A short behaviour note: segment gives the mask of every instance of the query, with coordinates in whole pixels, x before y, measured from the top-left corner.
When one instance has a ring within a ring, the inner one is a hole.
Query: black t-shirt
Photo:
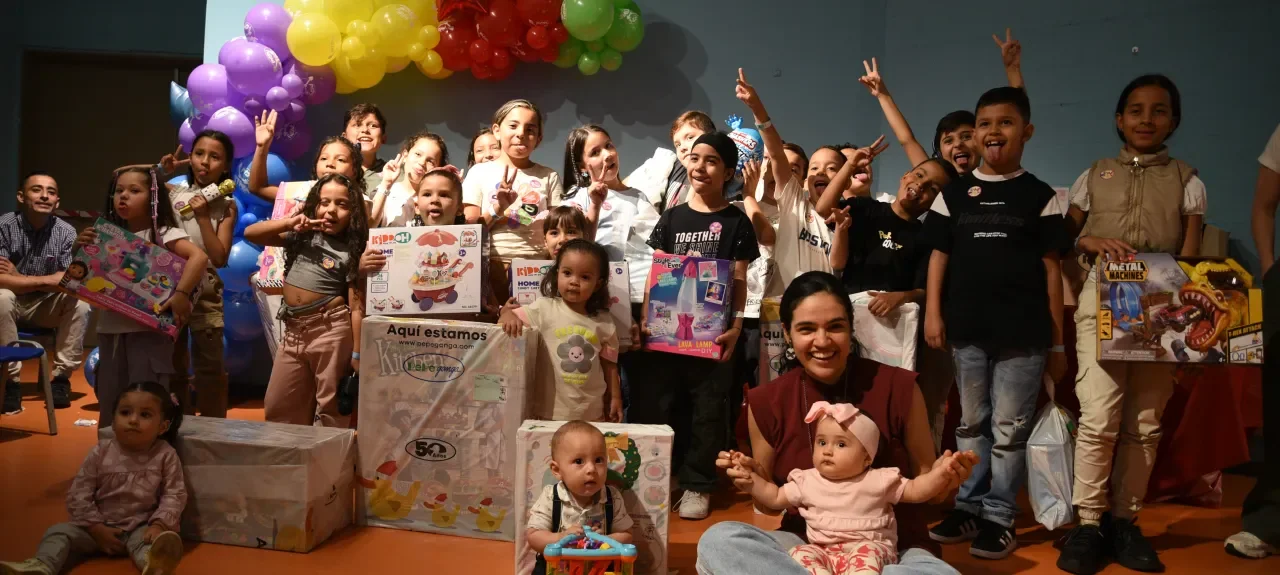
[[[849,294],[871,290],[893,292],[909,291],[926,287],[928,257],[931,252],[920,238],[923,223],[915,218],[903,219],[893,211],[892,204],[865,197],[856,197],[840,201],[839,209],[848,208],[852,221],[848,233],[848,259],[843,272],[843,282]]]
[[[685,203],[663,212],[647,243],[652,248],[671,254],[735,261],[751,261],[760,256],[755,234],[749,219],[742,211],[731,205],[712,213],[698,212]]]
[[[1069,246],[1060,205],[1052,188],[1029,173],[1022,172],[1011,178],[1001,175],[999,181],[982,180],[970,173],[950,184],[935,201],[925,224],[925,236],[932,247],[949,255],[943,310],[949,341],[973,344],[992,344],[1024,348],[1051,346],[1052,320],[1049,310],[1046,274],[1042,258],[1049,253],[1063,254]]]

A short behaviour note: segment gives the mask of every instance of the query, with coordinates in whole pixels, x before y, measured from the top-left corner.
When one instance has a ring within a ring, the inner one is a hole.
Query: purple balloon
[[[236,151],[236,158],[252,155],[256,146],[255,133],[255,127],[252,121],[241,111],[233,107],[228,106],[218,110],[211,116],[207,127],[224,133],[230,138]]]
[[[281,5],[268,3],[262,3],[251,8],[245,18],[243,27],[246,38],[253,42],[260,43],[274,51],[283,58],[289,53],[286,40],[286,32],[293,19]]]
[[[294,99],[301,96],[305,87],[303,80],[298,76],[292,73],[288,73],[283,76],[281,80],[281,87],[285,89],[287,94],[290,99]]]
[[[301,102],[301,100],[292,100],[287,108],[281,112],[282,119],[290,123],[294,123],[302,121],[306,115],[306,105]]]
[[[250,97],[245,99],[243,106],[239,107],[249,118],[258,118],[266,108],[261,97]]]
[[[192,120],[189,118],[184,120],[178,131],[178,137],[181,145],[184,152],[190,154],[192,149],[196,133],[191,124]]]
[[[225,66],[230,59],[232,55],[238,48],[240,44],[248,41],[245,36],[239,36],[229,40],[223,44],[219,51],[218,58],[218,63]]]
[[[336,78],[332,69],[327,66],[313,67],[295,63],[287,72],[302,78],[304,86],[301,98],[308,105],[317,105],[328,101],[334,94],[336,90]]]
[[[276,130],[273,142],[270,151],[288,160],[293,160],[305,154],[310,147],[311,131],[305,122],[280,125]]]
[[[238,91],[247,95],[261,95],[266,93],[270,88],[279,84],[282,74],[281,63],[276,53],[264,45],[252,42],[237,43],[224,66],[229,83]]]
[[[287,91],[282,87],[276,86],[269,89],[266,95],[266,103],[269,108],[278,112],[287,109],[291,101]]]
[[[232,90],[227,81],[227,73],[225,67],[219,64],[202,64],[193,70],[189,76],[187,84],[188,94],[192,101],[193,107],[198,114],[207,117],[216,111],[229,105],[234,105],[229,97]]]

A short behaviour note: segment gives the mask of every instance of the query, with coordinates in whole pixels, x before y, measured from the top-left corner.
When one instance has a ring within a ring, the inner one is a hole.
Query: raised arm
[[[1025,90],[1025,86],[1020,67],[1021,47],[1020,42],[1012,37],[1011,28],[1006,28],[1005,38],[1003,41],[993,33],[992,38],[999,47],[1009,86],[1016,88],[1021,88]]]
[[[277,186],[268,185],[267,174],[267,155],[273,140],[277,117],[277,112],[273,110],[263,111],[261,117],[255,119],[256,128],[255,133],[256,146],[250,167],[248,186],[250,192],[270,202],[274,202],[278,191]]]
[[[815,206],[820,216],[827,217],[838,207],[845,191],[849,187],[854,171],[868,167],[876,156],[886,150],[888,145],[884,143],[884,136],[882,135],[870,146],[855,150],[854,156],[843,165],[835,177],[828,185]]]
[[[772,246],[776,243],[776,232],[772,225],[761,209],[755,195],[756,187],[760,179],[760,163],[753,160],[746,163],[743,169],[743,208],[751,222],[759,245]],[[767,163],[763,169],[768,169]]]
[[[783,190],[792,176],[785,154],[784,142],[778,133],[756,91],[746,80],[743,70],[740,67],[735,92],[736,97],[750,108],[765,145],[765,152],[769,160],[769,165],[775,180],[775,190]]]
[[[865,75],[858,79],[879,102],[885,117],[899,143],[903,148],[912,166],[918,165],[929,157],[922,145],[917,141],[906,119],[894,101],[883,81],[878,68],[878,63],[874,57],[870,64],[863,60]]]

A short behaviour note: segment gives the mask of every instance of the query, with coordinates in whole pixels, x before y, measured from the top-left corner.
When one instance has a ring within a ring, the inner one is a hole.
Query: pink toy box
[[[176,338],[177,330],[170,312],[158,313],[159,308],[171,296],[182,276],[186,260],[100,217],[92,227],[98,232],[94,243],[77,249],[60,285],[77,297],[97,307],[119,313],[146,327]],[[198,299],[199,289],[197,285],[192,301]]]
[[[283,287],[285,260],[283,247],[267,246],[259,259],[259,268],[256,285],[267,295],[278,295],[282,293]],[[315,181],[300,181],[298,182],[284,182],[280,184],[270,220],[284,219],[297,214],[302,207]]]
[[[718,358],[722,348],[713,341],[726,330],[727,319],[731,314],[733,291],[732,261],[665,254],[654,256],[648,282],[649,300],[646,323],[651,335],[645,340],[644,349],[709,358]]]

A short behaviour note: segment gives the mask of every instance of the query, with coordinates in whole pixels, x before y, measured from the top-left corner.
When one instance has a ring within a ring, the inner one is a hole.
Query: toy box
[[[647,325],[651,335],[645,342],[644,349],[718,359],[721,349],[713,340],[725,331],[732,312],[733,286],[732,261],[665,254],[655,255],[648,280],[649,298]]]
[[[671,457],[674,433],[670,427],[661,425],[592,423],[606,435],[608,475],[607,483],[618,488],[622,494],[628,513],[635,522],[632,532],[638,554],[635,573],[640,574],[666,575],[668,562],[668,518],[670,509]],[[555,432],[565,422],[525,421],[517,433],[517,450],[524,458],[517,468],[516,483],[519,490],[517,501],[517,519],[516,572],[525,575],[532,571],[535,557],[527,545],[524,536],[529,511],[546,486],[554,484],[556,480],[550,470],[550,440]]]
[[[455,321],[374,316],[365,319],[362,338],[358,433],[357,523],[382,527],[506,541],[515,540],[515,492],[513,485],[518,460],[515,435],[527,412],[526,391],[533,373],[539,334],[529,329],[519,338],[511,338],[497,325]]]
[[[630,334],[632,322],[630,302],[630,265],[625,261],[611,262],[609,266],[610,274],[608,285],[610,300],[610,313],[616,325],[620,348],[625,349],[632,345]],[[527,305],[541,296],[540,288],[543,279],[554,263],[554,260],[537,260],[513,259],[511,266],[511,295],[522,305]]]
[[[366,313],[384,315],[471,313],[481,312],[483,278],[482,233],[480,224],[424,227],[378,228],[370,231],[369,246],[380,249],[387,257],[387,264],[383,270],[370,275],[366,292]]]
[[[1096,264],[1098,293],[1098,361],[1187,362],[1261,364],[1263,351],[1261,337],[1261,291],[1253,287],[1253,278],[1234,259],[1214,260],[1194,258],[1178,258],[1164,253],[1143,253],[1122,261],[1100,261]]]
[[[760,314],[760,347],[758,371],[758,384],[764,384],[772,381],[781,375],[786,360],[784,356],[787,345],[784,337],[780,314],[780,298],[764,298],[761,303]]]
[[[118,313],[146,327],[176,338],[178,330],[170,312],[158,313],[160,306],[171,297],[184,272],[186,260],[100,217],[92,227],[98,232],[94,244],[78,247],[59,285],[79,298],[97,307]],[[199,296],[200,285],[198,283],[190,299],[195,302]]]
[[[259,270],[257,277],[259,287],[267,294],[278,295],[282,293],[284,277],[285,257],[283,247],[266,246],[259,258]],[[270,220],[286,219],[299,213],[315,181],[296,181],[294,182],[282,182],[277,189],[277,194]]]

